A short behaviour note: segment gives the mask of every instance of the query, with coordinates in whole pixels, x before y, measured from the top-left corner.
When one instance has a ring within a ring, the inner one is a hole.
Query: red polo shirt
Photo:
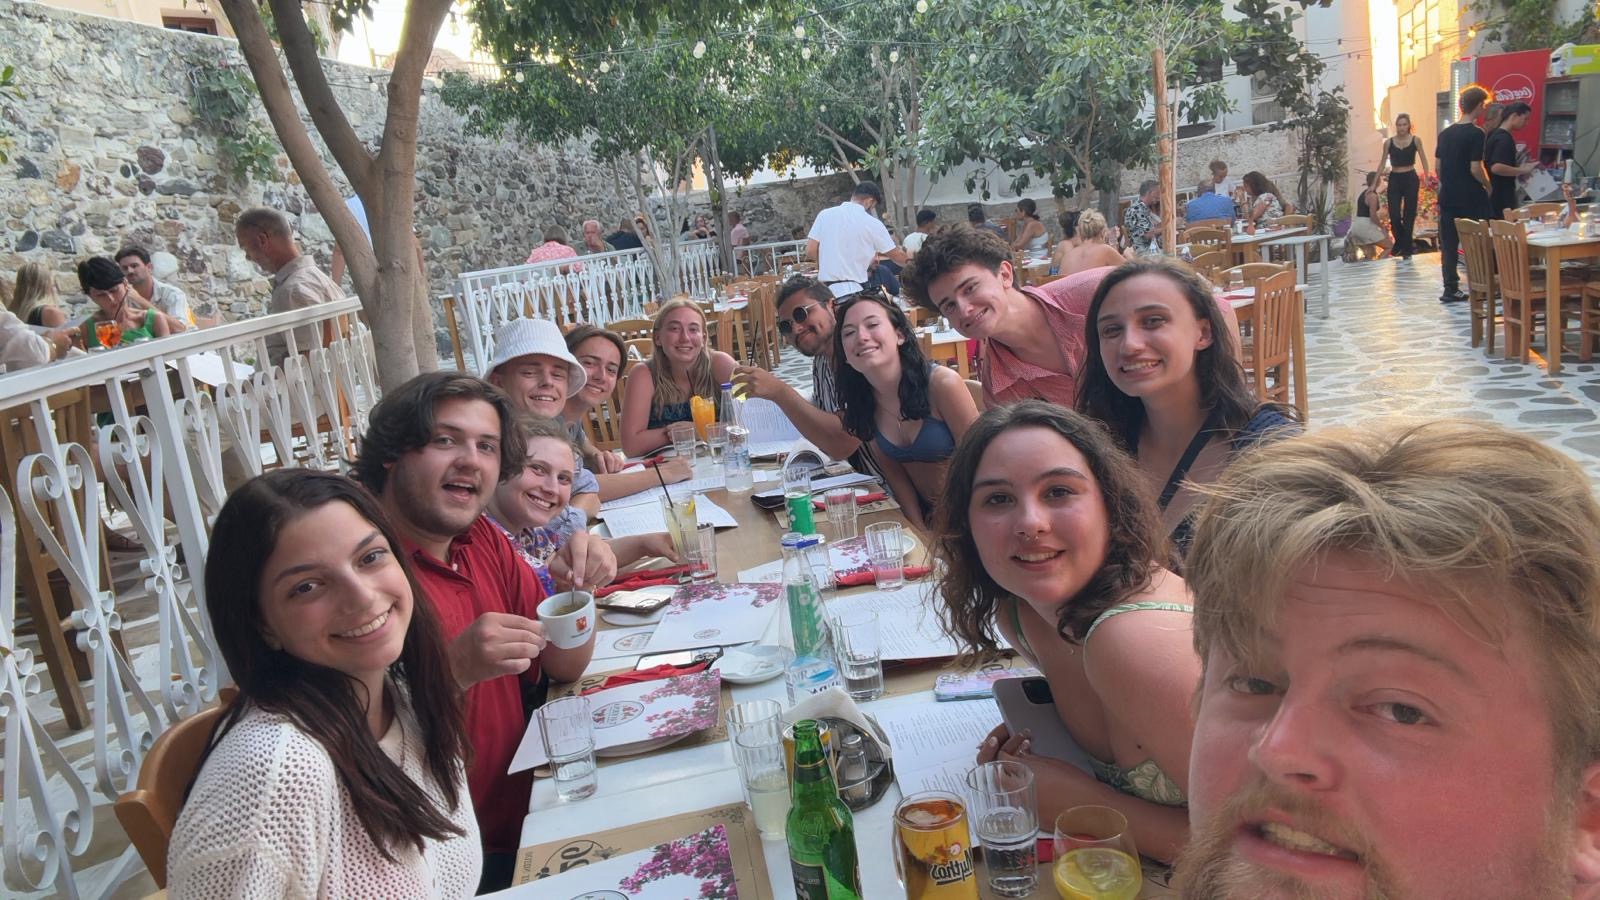
[[[446,641],[453,640],[482,614],[490,612],[511,613],[534,620],[538,603],[546,596],[541,584],[501,532],[480,515],[467,532],[455,538],[450,545],[450,563],[444,564],[409,542],[405,542],[417,579],[440,619]],[[526,728],[518,676],[507,675],[480,682],[467,691],[465,699],[465,724],[475,757],[466,774],[485,850],[489,852],[512,852],[518,850],[522,821],[527,814],[532,782],[532,770],[510,775],[506,772]],[[534,683],[541,673],[537,659],[520,678]]]

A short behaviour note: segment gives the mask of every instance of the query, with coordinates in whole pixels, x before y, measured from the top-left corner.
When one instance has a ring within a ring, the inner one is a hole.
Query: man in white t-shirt
[[[916,219],[917,227],[901,241],[903,249],[912,254],[918,252],[926,238],[937,230],[937,213],[931,209],[924,208],[918,212]]]
[[[850,198],[837,206],[821,210],[809,231],[806,252],[807,258],[817,260],[819,265],[818,279],[828,286],[835,298],[857,293],[873,281],[873,261],[879,254],[903,266],[909,258],[906,252],[897,246],[883,222],[871,211],[883,202],[882,190],[875,183],[865,180],[856,186]]]

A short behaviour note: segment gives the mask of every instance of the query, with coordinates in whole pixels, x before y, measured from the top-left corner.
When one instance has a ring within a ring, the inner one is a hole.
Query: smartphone
[[[702,662],[713,662],[721,657],[724,651],[720,645],[680,651],[644,655],[638,661],[634,670],[640,671],[664,665],[679,667],[686,667]]]
[[[673,595],[664,593],[647,594],[635,591],[620,591],[596,600],[596,606],[601,609],[641,614],[650,614],[662,608],[671,601]]]
[[[1014,734],[1027,730],[1032,731],[1031,746],[1033,753],[1069,763],[1094,776],[1094,768],[1090,756],[1077,744],[1058,715],[1048,681],[1042,677],[1000,679],[993,684],[994,697],[1007,727]]]

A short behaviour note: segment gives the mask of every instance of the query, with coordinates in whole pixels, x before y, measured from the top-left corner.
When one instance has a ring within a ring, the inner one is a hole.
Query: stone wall
[[[241,209],[264,203],[289,213],[305,248],[327,266],[334,242],[285,157],[278,158],[276,178],[237,183],[219,162],[217,140],[197,123],[188,103],[195,66],[243,66],[235,41],[0,0],[0,63],[15,65],[24,97],[0,102],[0,115],[13,141],[9,163],[0,167],[0,273],[9,278],[23,262],[40,261],[54,269],[65,303],[83,305],[74,271],[76,260],[137,242],[157,254],[157,276],[181,286],[196,302],[214,304],[229,318],[259,314],[269,293],[267,280],[234,244],[233,221]],[[610,167],[593,163],[585,146],[531,147],[514,140],[467,136],[461,118],[429,90],[422,103],[416,192],[417,220],[434,294],[446,292],[459,272],[520,263],[548,224],[562,224],[576,237],[583,218],[595,217],[611,226],[636,205]],[[372,144],[381,133],[385,97],[370,80],[384,72],[327,61],[324,66],[355,131]],[[266,136],[277,142],[259,102],[255,115]],[[324,159],[342,184],[337,168],[324,152]]]

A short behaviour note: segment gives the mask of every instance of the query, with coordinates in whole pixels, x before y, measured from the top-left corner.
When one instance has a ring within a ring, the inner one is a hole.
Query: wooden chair
[[[1217,275],[1228,268],[1229,259],[1226,250],[1213,250],[1195,255],[1191,262],[1193,268],[1209,280],[1216,282]]]
[[[654,324],[652,320],[640,318],[641,319],[623,319],[615,320],[605,325],[606,330],[618,335],[626,342],[641,339],[653,339]]]
[[[1217,250],[1227,252],[1231,245],[1231,233],[1226,227],[1192,226],[1183,231],[1179,238],[1179,243],[1190,243],[1192,252],[1200,248],[1205,248],[1202,252]]]
[[[625,368],[632,362],[638,362],[650,358],[654,351],[653,339],[648,337],[625,340],[624,345],[628,353],[624,361]]]
[[[1537,202],[1512,210],[1508,214],[1508,221],[1526,221],[1538,219],[1547,213],[1560,213],[1563,208],[1563,204],[1559,202]]]
[[[1295,277],[1293,273],[1284,271],[1257,282],[1257,295],[1254,302],[1254,334],[1249,361],[1256,395],[1263,400],[1291,405],[1291,350],[1299,317]]]
[[[1580,361],[1588,361],[1592,358],[1595,345],[1600,339],[1600,280],[1587,282],[1584,288],[1580,308],[1579,345]]]
[[[619,390],[597,406],[593,408],[585,418],[584,425],[591,442],[595,448],[601,451],[617,450],[621,448],[620,432],[621,426],[621,395]],[[619,379],[619,388],[623,381]]]
[[[1486,353],[1494,353],[1497,326],[1499,322],[1494,247],[1487,225],[1481,221],[1465,218],[1457,218],[1456,226],[1465,255],[1471,329],[1471,347],[1477,347],[1486,342]]]
[[[783,339],[778,330],[777,323],[776,301],[779,285],[775,279],[761,285],[749,294],[749,340],[752,365],[772,371],[780,365]]]
[[[1282,273],[1292,273],[1292,266],[1261,262],[1253,262],[1239,265],[1218,271],[1218,276],[1225,287],[1232,273],[1239,272],[1243,280],[1247,284],[1256,283]]]
[[[1525,224],[1520,222],[1490,221],[1488,225],[1493,247],[1506,328],[1505,357],[1510,359],[1514,352],[1522,363],[1530,362],[1532,341],[1537,319],[1541,314],[1547,319],[1552,312],[1549,308],[1546,284],[1543,278],[1536,278],[1531,270]],[[1558,297],[1554,314],[1564,317],[1575,310],[1562,305]],[[1582,297],[1582,288],[1574,285],[1569,296]],[[1560,354],[1563,348],[1546,346],[1546,353]]]
[[[1302,214],[1297,215],[1291,214],[1278,217],[1270,223],[1273,227],[1280,228],[1302,227],[1311,228],[1311,216]]]
[[[141,764],[136,788],[119,797],[114,804],[115,815],[145,864],[158,888],[167,886],[167,852],[173,829],[183,805],[185,793],[197,770],[216,722],[227,707],[225,703],[178,722],[156,739]]]
[[[715,332],[714,348],[728,354],[740,365],[746,365],[752,356],[750,341],[745,326],[747,310],[728,309],[714,316]]]
[[[466,365],[456,312],[457,301],[455,295],[443,295],[442,299],[444,315],[457,370],[463,372],[469,371]]]

